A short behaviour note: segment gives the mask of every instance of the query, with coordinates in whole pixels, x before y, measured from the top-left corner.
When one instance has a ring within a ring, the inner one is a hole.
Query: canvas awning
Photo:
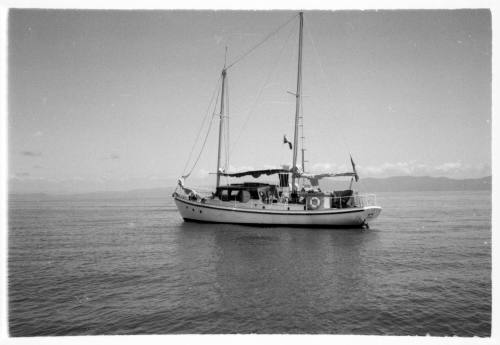
[[[306,178],[310,180],[312,186],[318,186],[319,184],[319,180],[326,177],[336,177],[349,176],[354,177],[357,182],[359,178],[356,172],[346,172],[344,173],[332,173],[314,174],[316,175],[310,174],[300,174],[299,176],[303,178]]]
[[[236,177],[251,176],[255,178],[257,178],[261,176],[262,175],[269,175],[281,173],[289,173],[290,171],[286,169],[266,169],[262,170],[256,170],[246,171],[234,173],[229,173],[221,172],[219,176]]]

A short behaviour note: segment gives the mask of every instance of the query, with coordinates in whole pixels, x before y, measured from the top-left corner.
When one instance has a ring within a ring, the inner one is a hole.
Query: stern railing
[[[358,194],[353,196],[355,200],[355,204],[359,207],[377,206],[376,194]]]

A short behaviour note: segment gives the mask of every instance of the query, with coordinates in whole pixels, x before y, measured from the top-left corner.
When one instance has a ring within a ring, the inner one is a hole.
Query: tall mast
[[[302,77],[302,51],[303,29],[303,12],[300,12],[299,15],[300,20],[299,31],[299,40],[298,63],[297,81],[296,96],[296,107],[295,122],[294,133],[293,156],[292,179],[292,193],[295,193],[297,190],[295,183],[296,174],[298,170],[297,167],[297,156],[298,136],[299,118],[301,99]]]
[[[303,148],[301,149],[302,155],[302,171],[305,172],[305,155],[304,153],[305,149]]]
[[[225,90],[226,72],[226,68],[224,65],[224,69],[222,71],[222,88],[221,95],[220,112],[219,131],[218,146],[217,165],[217,169],[216,173],[217,175],[216,184],[216,188],[218,188],[220,184],[220,162],[221,158],[222,140],[223,125],[224,117],[224,110]]]

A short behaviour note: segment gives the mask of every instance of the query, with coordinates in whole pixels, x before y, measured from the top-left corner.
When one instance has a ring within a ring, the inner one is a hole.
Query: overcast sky
[[[224,47],[228,46],[228,62],[232,61],[296,14],[288,11],[182,11],[115,11],[11,10],[9,14],[8,90],[9,94],[9,173],[11,192],[72,192],[169,186],[182,174],[200,126],[207,113],[211,116],[210,102],[224,63]],[[491,175],[491,16],[488,10],[407,11],[325,11],[304,13],[304,132],[308,171],[339,171],[348,168],[350,152],[353,156],[362,178],[402,175],[424,175],[462,178]],[[298,19],[294,18],[275,35],[228,71],[230,131],[229,170],[270,167],[291,162],[291,152],[282,142],[283,134],[293,138],[294,97],[286,92],[295,90],[297,55]],[[195,182],[205,184],[213,181],[216,162],[217,121],[215,117],[206,148],[191,177]],[[191,158],[191,164],[200,148],[199,140]]]

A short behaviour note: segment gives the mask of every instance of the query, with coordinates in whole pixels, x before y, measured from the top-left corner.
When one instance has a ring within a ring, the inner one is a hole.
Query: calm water
[[[491,323],[491,192],[422,192],[409,195],[402,193],[378,194],[378,200],[385,210],[370,230],[335,230],[283,228],[258,228],[229,225],[202,225],[182,222],[170,198],[78,199],[66,198],[42,201],[11,199],[9,203],[9,327],[12,336],[108,334],[215,333],[304,333],[489,336]]]

